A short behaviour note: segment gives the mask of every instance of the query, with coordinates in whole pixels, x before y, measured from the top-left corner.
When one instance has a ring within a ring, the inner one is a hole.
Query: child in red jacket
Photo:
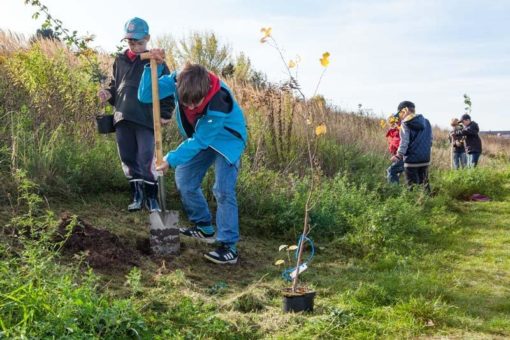
[[[392,115],[388,118],[388,122],[391,128],[387,131],[386,136],[389,148],[389,151],[393,157],[397,152],[400,142],[400,131],[399,133],[400,126],[400,122],[398,116]],[[388,167],[387,172],[387,179],[389,183],[399,184],[399,180],[400,176],[404,171],[404,163],[401,159],[394,162]]]

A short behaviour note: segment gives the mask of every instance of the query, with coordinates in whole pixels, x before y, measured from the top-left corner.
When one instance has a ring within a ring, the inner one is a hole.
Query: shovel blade
[[[153,253],[160,256],[175,255],[179,255],[180,250],[179,227],[178,229],[179,216],[178,211],[167,211],[163,212],[152,212],[149,217],[150,223],[150,246]]]

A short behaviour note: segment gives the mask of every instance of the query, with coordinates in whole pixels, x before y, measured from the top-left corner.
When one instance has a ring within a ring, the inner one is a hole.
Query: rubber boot
[[[133,199],[131,204],[128,205],[128,211],[137,211],[142,209],[144,198],[143,181],[139,180],[131,180],[130,183],[131,190],[132,196]]]
[[[153,212],[156,211],[161,212],[161,209],[158,202],[158,185],[157,183],[153,183],[145,182],[145,192],[146,196],[145,203],[146,207],[149,212]]]

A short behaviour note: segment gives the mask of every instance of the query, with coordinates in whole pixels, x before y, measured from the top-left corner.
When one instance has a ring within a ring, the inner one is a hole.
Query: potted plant
[[[310,230],[310,213],[316,202],[316,191],[321,175],[320,165],[316,158],[317,153],[318,139],[327,132],[327,125],[318,116],[314,110],[318,107],[316,103],[310,102],[302,91],[297,79],[297,70],[293,73],[292,69],[296,70],[300,61],[300,57],[287,61],[281,49],[272,35],[272,29],[269,27],[260,29],[263,35],[260,42],[274,48],[279,54],[289,77],[287,84],[295,94],[302,99],[303,109],[300,114],[306,128],[304,134],[306,142],[306,152],[310,175],[310,179],[304,208],[303,229],[296,245],[291,246],[281,245],[279,251],[286,250],[288,261],[292,263],[290,252],[295,250],[295,266],[285,270],[282,275],[287,281],[291,281],[293,285],[282,290],[283,298],[283,311],[288,312],[313,311],[314,300],[316,292],[304,286],[299,284],[299,275],[308,268],[308,264],[314,255],[314,248],[312,240],[308,237]],[[324,52],[319,60],[323,68],[312,98],[315,100],[320,83],[329,63],[330,52]],[[303,261],[305,244],[309,244],[310,252],[309,257]],[[280,259],[274,264],[283,265],[286,260]]]
[[[287,256],[287,260],[289,264],[293,262],[291,253],[294,252],[295,265],[282,271],[282,277],[285,281],[293,283],[291,287],[282,288],[283,302],[283,312],[312,312],[314,307],[314,300],[316,293],[315,291],[305,286],[298,286],[297,281],[298,276],[306,270],[314,254],[314,248],[313,241],[306,236],[304,238],[301,236],[297,245],[288,246],[284,245],[279,246],[279,251],[285,251]],[[300,247],[303,243],[307,243],[309,245],[310,253],[307,259],[303,260],[299,266],[297,264],[301,250],[301,256],[304,246]],[[286,260],[280,259],[275,262],[275,265],[280,266],[285,264]]]

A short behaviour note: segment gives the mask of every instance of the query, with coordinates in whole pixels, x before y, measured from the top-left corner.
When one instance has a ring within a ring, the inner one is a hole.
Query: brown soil
[[[72,218],[69,214],[63,214],[55,236],[55,242],[64,242],[61,250],[63,254],[72,256],[76,254],[83,254],[88,265],[95,269],[108,269],[127,270],[134,266],[140,266],[140,253],[135,249],[128,246],[116,235],[106,230],[96,228],[80,218],[77,219],[77,223],[69,230]]]
[[[314,291],[306,287],[296,287],[296,291],[294,292],[292,292],[292,288],[288,287],[290,288],[286,288],[282,289],[282,292],[283,296],[288,297],[298,296],[302,296],[312,292]]]

